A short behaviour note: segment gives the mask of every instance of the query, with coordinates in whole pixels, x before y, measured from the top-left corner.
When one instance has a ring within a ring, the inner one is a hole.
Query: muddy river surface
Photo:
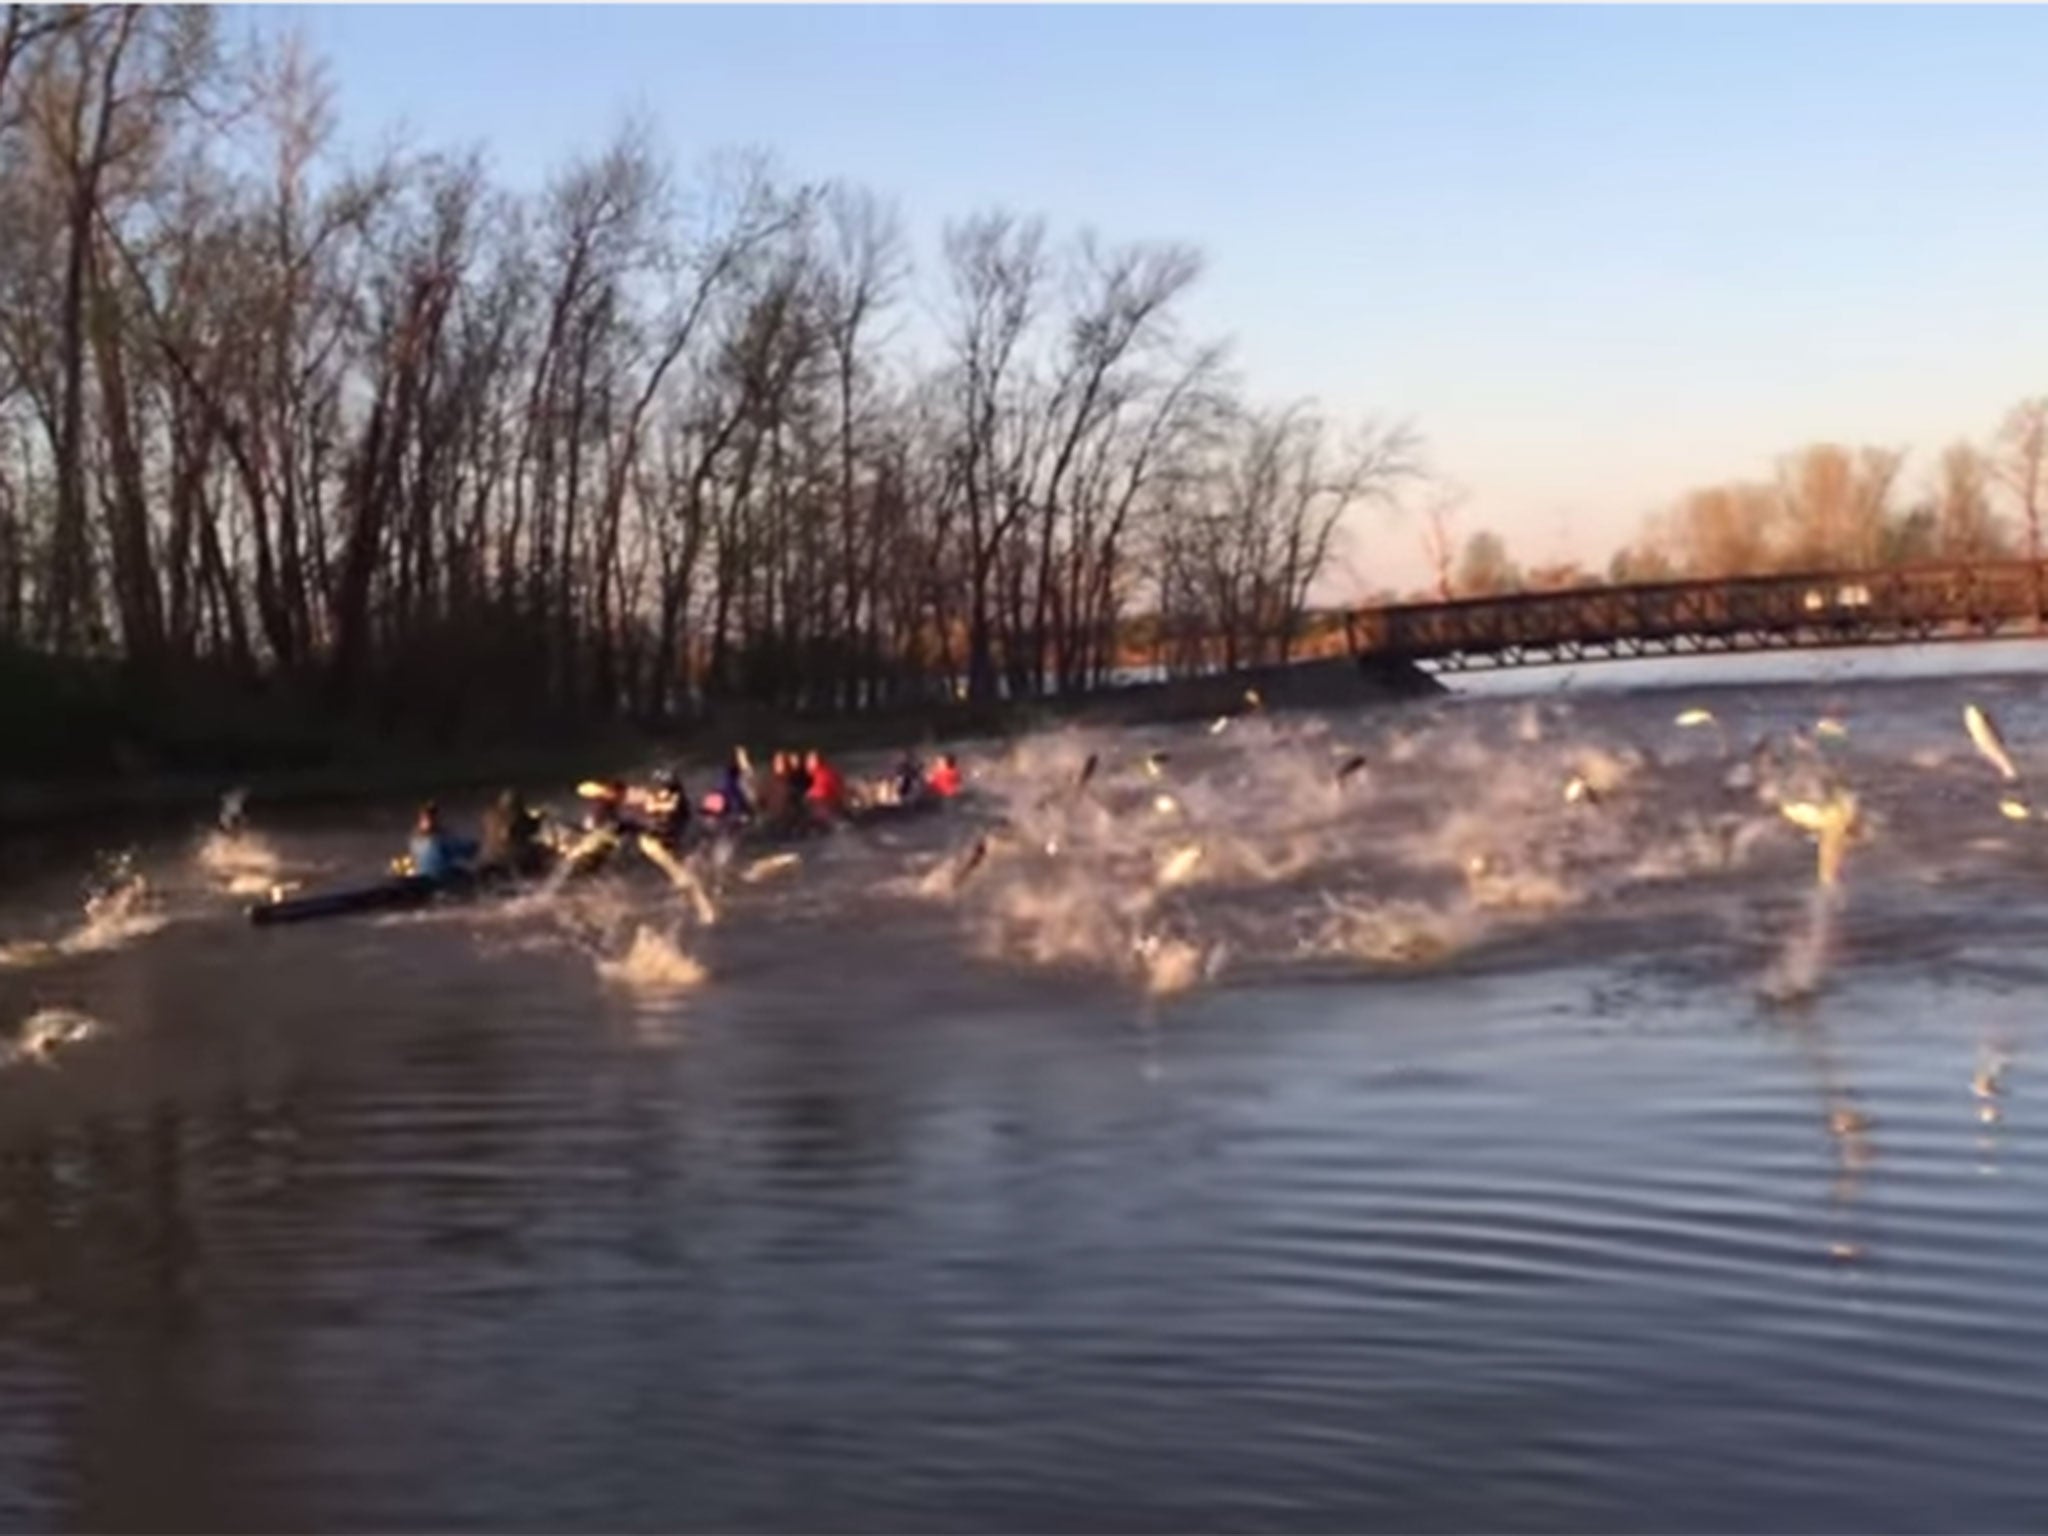
[[[401,843],[402,807],[310,818],[253,804],[241,836],[182,827],[132,842],[131,881],[99,865],[120,839],[12,850],[0,868],[0,1525],[10,1529],[1605,1530],[2006,1530],[2048,1522],[2048,833],[2027,790],[2048,768],[2048,690],[2038,676],[1731,676],[1708,667],[1621,688],[1570,679],[1369,712],[1241,716],[1217,728],[1058,733],[968,756],[970,796],[948,813],[771,848],[696,854],[709,912],[649,866],[505,901],[256,930],[240,914],[251,892],[373,874]],[[1963,729],[1973,701],[2002,729],[2019,781],[2009,784]]]

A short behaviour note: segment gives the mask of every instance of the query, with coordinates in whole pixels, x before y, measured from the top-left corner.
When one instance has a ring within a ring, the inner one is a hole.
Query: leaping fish
[[[667,876],[673,886],[690,901],[698,921],[705,926],[714,925],[718,914],[697,876],[656,838],[643,832],[635,841],[639,851]]]
[[[1817,875],[1820,886],[1837,886],[1847,846],[1858,827],[1858,806],[1855,797],[1845,790],[1836,790],[1823,801],[1786,801],[1779,806],[1780,812],[1788,821],[1815,836],[1818,843]]]
[[[984,862],[989,852],[988,840],[985,835],[977,838],[966,857],[954,873],[952,881],[953,888],[957,891],[965,882]]]
[[[742,872],[741,878],[744,883],[753,884],[779,873],[799,866],[802,862],[801,855],[793,852],[782,852],[757,859]]]
[[[1187,844],[1173,852],[1160,867],[1156,883],[1162,888],[1174,886],[1185,880],[1200,862],[1203,856],[1203,850],[1201,844]]]
[[[1351,754],[1335,770],[1336,782],[1340,785],[1367,767],[1367,758],[1362,754]]]
[[[1156,750],[1147,754],[1143,762],[1144,769],[1148,777],[1156,779],[1163,777],[1164,766],[1170,759],[1170,754],[1161,750]]]
[[[1702,707],[1693,707],[1682,712],[1675,718],[1675,724],[1681,728],[1690,728],[1715,723],[1716,717],[1708,710]]]
[[[1967,731],[1978,750],[1997,770],[2006,782],[2012,783],[2020,780],[2020,774],[2013,762],[1995,722],[1989,714],[1974,703],[1965,706],[1963,714]]]

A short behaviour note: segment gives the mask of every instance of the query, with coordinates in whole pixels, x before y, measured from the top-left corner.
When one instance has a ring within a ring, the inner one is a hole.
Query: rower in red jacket
[[[927,787],[935,794],[942,798],[953,798],[959,794],[963,786],[961,771],[954,754],[944,752],[927,776]]]
[[[813,813],[827,819],[838,816],[846,809],[846,786],[843,776],[814,749],[808,754],[807,763],[811,780],[806,799]]]

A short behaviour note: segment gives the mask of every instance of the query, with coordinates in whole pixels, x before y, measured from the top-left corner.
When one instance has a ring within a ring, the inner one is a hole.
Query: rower
[[[672,848],[680,843],[687,829],[690,807],[679,773],[673,770],[661,770],[654,775],[649,788],[640,798],[646,819],[646,831]]]
[[[791,752],[784,759],[784,777],[788,790],[789,810],[792,818],[800,817],[810,799],[814,776],[809,762],[802,753]]]
[[[896,768],[893,783],[895,799],[900,803],[908,803],[918,798],[924,786],[925,775],[923,767],[913,752],[905,751]]]
[[[478,852],[475,843],[449,834],[442,827],[437,805],[428,801],[419,811],[409,849],[412,874],[438,885],[465,873]]]
[[[628,789],[622,780],[611,779],[586,783],[580,790],[590,804],[583,821],[586,832],[623,830],[624,812]]]
[[[547,850],[539,838],[540,820],[526,805],[516,789],[506,787],[484,815],[478,864],[480,869],[522,876],[539,875],[547,861]]]
[[[843,776],[816,751],[812,750],[807,756],[806,765],[810,779],[806,805],[814,814],[826,820],[840,815],[846,809],[846,785]]]
[[[718,788],[706,798],[706,814],[722,820],[741,820],[753,815],[752,801],[748,791],[746,773],[739,754],[736,750],[722,771]]]
[[[792,775],[790,754],[778,751],[770,759],[768,776],[762,786],[758,810],[763,821],[772,826],[781,826],[788,821],[797,802],[792,792]]]

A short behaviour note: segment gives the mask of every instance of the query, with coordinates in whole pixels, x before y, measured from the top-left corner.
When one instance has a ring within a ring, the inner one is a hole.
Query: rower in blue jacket
[[[438,807],[430,801],[420,809],[408,851],[413,874],[438,885],[468,872],[477,855],[477,846],[474,841],[453,836],[441,827]]]

